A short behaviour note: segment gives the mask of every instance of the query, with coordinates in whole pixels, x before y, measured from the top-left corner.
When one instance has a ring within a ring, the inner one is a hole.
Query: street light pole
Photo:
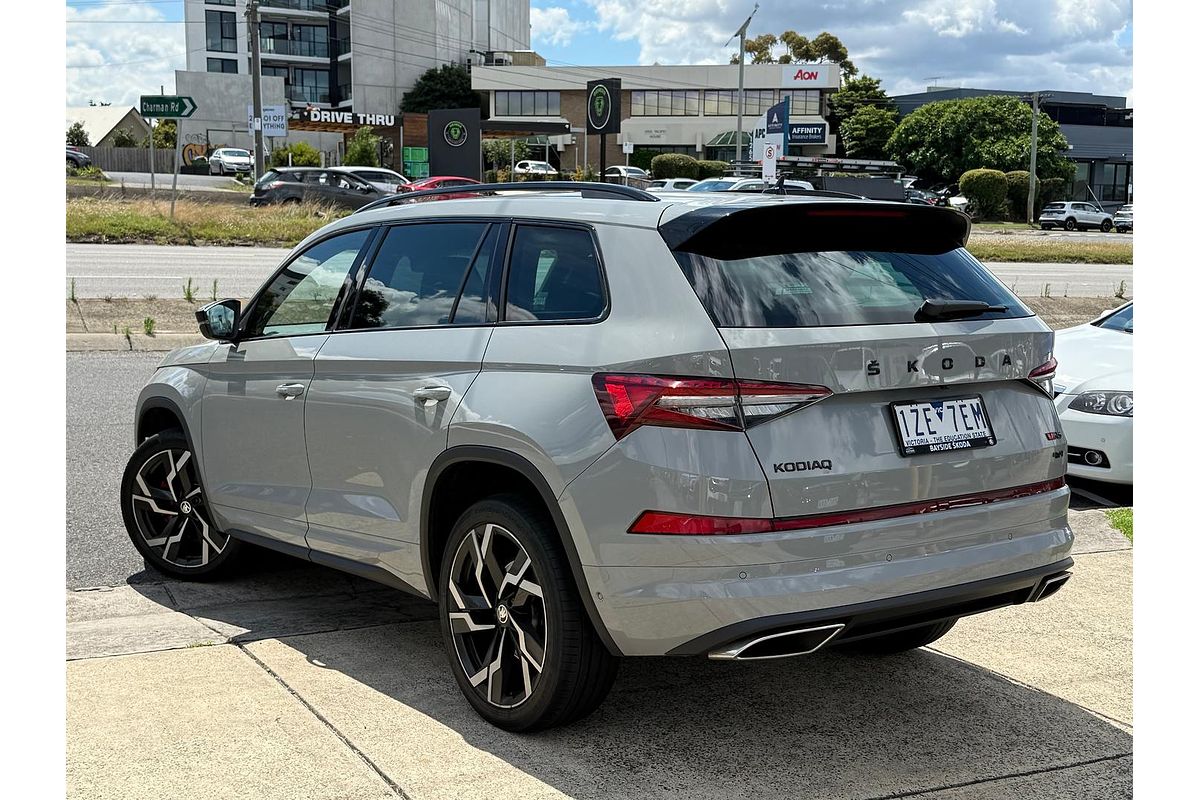
[[[252,97],[253,111],[251,123],[254,147],[255,181],[264,174],[264,152],[261,120],[263,115],[262,108],[261,83],[262,78],[259,33],[258,0],[248,0],[246,12],[251,60]]]
[[[1037,154],[1038,121],[1039,115],[1039,92],[1035,91],[1032,96],[1032,117],[1031,146],[1027,203],[1027,224],[1032,226],[1034,222],[1037,177],[1036,176]]]
[[[751,20],[758,9],[757,2],[751,14],[726,44],[726,48],[732,42],[735,37],[739,39],[739,72],[738,85],[737,118],[736,153],[735,162],[740,165],[736,168],[736,173],[741,173],[743,124],[744,106],[744,70],[746,33]]]

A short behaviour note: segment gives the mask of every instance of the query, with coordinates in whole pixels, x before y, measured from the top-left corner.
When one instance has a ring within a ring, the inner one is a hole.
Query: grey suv
[[[137,399],[135,451],[124,474],[121,501],[131,540],[151,565],[173,577],[207,579],[233,565],[246,544],[261,545],[374,579],[437,601],[450,668],[467,699],[484,718],[509,730],[532,730],[577,720],[603,701],[622,656],[694,656],[741,661],[799,655],[834,646],[878,655],[928,645],[965,615],[1043,599],[1063,586],[1071,568],[1066,446],[1050,393],[1053,333],[964,249],[970,221],[952,209],[835,198],[703,193],[664,199],[621,185],[513,184],[537,193],[408,204],[403,194],[330,224],[301,243],[247,305],[224,299],[197,312],[207,343],[170,353]]]

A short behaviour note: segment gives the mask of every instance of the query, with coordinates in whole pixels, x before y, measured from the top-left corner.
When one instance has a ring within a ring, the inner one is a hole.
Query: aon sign
[[[781,74],[781,86],[785,88],[839,88],[839,66],[832,64],[788,64],[780,66]]]

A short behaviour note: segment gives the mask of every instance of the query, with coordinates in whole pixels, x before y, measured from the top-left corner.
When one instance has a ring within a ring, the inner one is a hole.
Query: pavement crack
[[[240,643],[233,642],[236,647],[253,661],[299,702],[369,768],[383,780],[396,796],[408,800],[413,799],[368,756],[360,749],[320,712],[268,665]]]
[[[1132,757],[1132,751],[1070,763],[1011,773],[998,776],[936,786],[918,790],[908,791],[872,796],[864,800],[897,800],[901,798],[918,797],[929,794],[1016,778],[1033,776]]]

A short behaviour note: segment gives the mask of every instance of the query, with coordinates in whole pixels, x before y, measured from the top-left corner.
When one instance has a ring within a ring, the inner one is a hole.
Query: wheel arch
[[[202,484],[204,480],[204,470],[201,455],[186,415],[179,404],[172,398],[159,395],[153,395],[142,398],[138,405],[135,420],[135,448],[151,436],[171,430],[177,430],[182,433],[194,458],[197,472]]]
[[[589,590],[575,543],[561,508],[547,480],[532,463],[520,455],[498,448],[476,445],[459,445],[443,451],[430,466],[422,493],[420,527],[421,566],[430,597],[436,601],[440,591],[437,576],[440,570],[441,549],[452,525],[467,506],[485,496],[504,490],[521,489],[535,501],[540,501],[554,526],[570,567],[576,589],[593,627],[607,650],[614,655],[622,655],[603,622]],[[482,490],[456,497],[449,485],[458,477],[466,477],[483,472],[495,476],[508,475],[509,479],[485,485],[474,482]],[[452,496],[454,501],[446,504]]]

